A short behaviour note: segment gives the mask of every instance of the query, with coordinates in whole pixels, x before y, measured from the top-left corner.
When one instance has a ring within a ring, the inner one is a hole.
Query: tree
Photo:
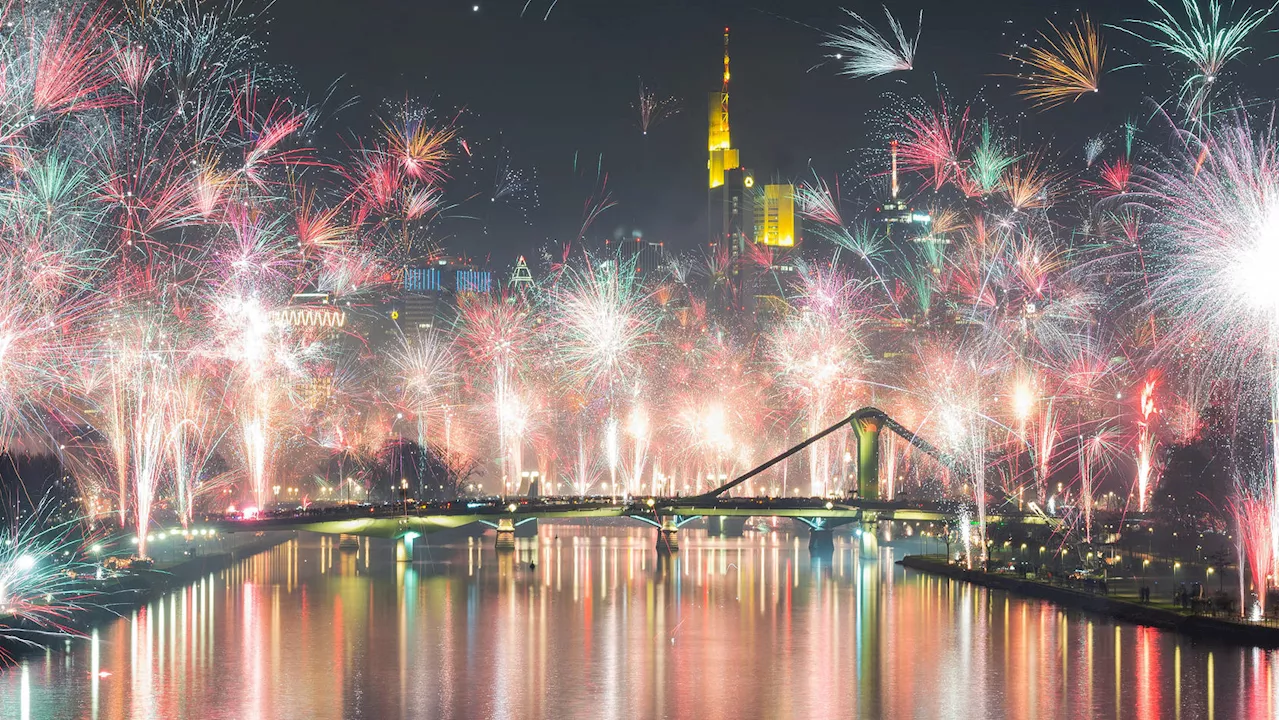
[[[424,447],[413,440],[399,439],[387,443],[380,454],[375,473],[374,491],[387,499],[400,500],[402,485],[406,485],[419,500],[454,500],[460,496],[463,484],[482,466],[479,459],[467,453],[435,444]]]
[[[1227,518],[1225,503],[1231,488],[1230,470],[1225,459],[1213,453],[1213,449],[1200,439],[1189,443],[1175,446],[1170,449],[1160,482],[1152,499],[1152,510],[1160,520],[1178,531],[1189,532],[1205,528],[1221,529],[1226,526]]]
[[[1228,501],[1240,479],[1261,476],[1268,464],[1268,413],[1253,406],[1242,397],[1220,397],[1201,411],[1195,436],[1183,443],[1169,448],[1163,473],[1152,497],[1152,510],[1161,521],[1170,525],[1174,531],[1188,533],[1204,530],[1222,531],[1231,524]]]

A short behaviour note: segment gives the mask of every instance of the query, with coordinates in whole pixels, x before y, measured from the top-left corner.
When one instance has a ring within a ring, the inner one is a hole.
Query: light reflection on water
[[[397,718],[406,717],[577,718],[946,718],[1274,718],[1277,713],[1277,653],[1202,644],[1159,630],[1127,625],[893,566],[891,548],[881,547],[879,559],[862,558],[856,546],[840,543],[829,562],[812,560],[802,538],[779,534],[722,540],[683,530],[679,556],[659,557],[651,530],[544,525],[538,540],[523,540],[516,553],[496,553],[490,536],[470,546],[418,548],[418,562],[396,564],[391,543],[365,540],[359,552],[339,552],[335,539],[305,535],[103,625],[69,653],[29,657],[21,666],[0,673],[0,718]]]

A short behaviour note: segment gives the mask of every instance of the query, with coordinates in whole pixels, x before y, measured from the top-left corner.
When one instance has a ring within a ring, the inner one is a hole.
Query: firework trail
[[[558,3],[558,0],[553,0],[548,6],[543,18],[544,22],[548,19],[552,11]],[[521,10],[520,17],[523,18],[529,7],[532,4],[533,0],[527,0]]]
[[[1037,467],[1038,500],[1042,508],[1046,506],[1049,490],[1048,484],[1052,467],[1051,463],[1058,438],[1058,420],[1051,400],[1046,403],[1039,422],[1034,444],[1034,456]]]
[[[673,97],[658,97],[654,91],[646,88],[641,80],[639,84],[639,95],[637,103],[633,106],[639,114],[639,123],[643,135],[647,135],[650,128],[655,126],[667,118],[679,113],[680,109],[677,99]]]
[[[529,329],[528,308],[487,294],[468,294],[460,305],[459,312],[458,345],[475,377],[472,382],[483,379],[488,400],[497,424],[500,449],[499,456],[504,464],[504,494],[510,491],[510,483],[519,479],[522,461],[523,444],[527,421],[526,407],[519,397],[523,361],[531,347],[532,334]]]
[[[1001,184],[1001,189],[1013,210],[1018,211],[1045,208],[1052,204],[1052,184],[1054,177],[1043,168],[1041,159],[1035,154],[1024,158],[1008,167]]]
[[[1153,378],[1145,382],[1141,391],[1139,409],[1140,415],[1137,445],[1138,450],[1136,483],[1139,502],[1139,512],[1146,512],[1148,499],[1150,495],[1153,466],[1156,444],[1155,436],[1153,432],[1151,415],[1155,412],[1154,392],[1158,381]]]
[[[583,206],[582,221],[578,234],[578,241],[587,238],[587,232],[603,213],[617,204],[612,195],[611,191],[607,189],[607,175],[604,175],[597,191],[588,197]]]
[[[988,120],[983,120],[979,144],[973,150],[967,176],[967,183],[961,186],[967,196],[984,196],[995,192],[1001,188],[1006,171],[1022,158],[1008,152],[1004,142],[996,136]]]
[[[649,342],[654,320],[653,309],[632,268],[619,257],[603,263],[588,256],[580,268],[568,265],[561,269],[554,291],[555,321],[560,338],[559,347],[566,370],[586,388],[603,394],[606,407],[605,454],[609,465],[611,492],[618,492],[617,475],[621,440],[617,413],[618,391],[626,380],[639,372],[638,352]]]
[[[398,405],[416,422],[418,446],[426,448],[431,444],[430,421],[433,415],[439,415],[443,450],[447,453],[453,452],[451,445],[451,417],[449,411],[458,389],[457,360],[454,345],[442,339],[439,333],[419,331],[411,336],[402,336],[392,357],[388,375],[401,381]]]
[[[860,309],[857,285],[841,272],[809,269],[801,275],[800,295],[797,310],[776,327],[767,339],[768,351],[774,363],[782,372],[782,382],[801,406],[806,408],[806,426],[815,429],[829,424],[833,406],[843,408],[843,400],[858,378],[864,353],[861,328],[868,318]],[[809,457],[810,495],[821,497],[837,490],[831,483],[832,452],[829,442],[823,441],[811,446]]]
[[[1275,569],[1275,536],[1276,508],[1268,489],[1264,487],[1261,492],[1254,492],[1247,489],[1237,489],[1236,497],[1231,500],[1230,507],[1242,546],[1244,558],[1247,559],[1253,587],[1258,595],[1256,604],[1247,615],[1255,621],[1266,615],[1267,588],[1271,585],[1272,575]],[[1246,596],[1243,590],[1244,568],[1243,562],[1240,567],[1241,584],[1241,615],[1245,616],[1247,607]]]
[[[917,25],[917,34],[914,39],[908,40],[900,23],[891,15],[886,7],[884,11],[893,35],[892,42],[880,34],[873,25],[854,12],[845,10],[852,20],[852,24],[840,26],[837,31],[826,34],[822,46],[836,51],[829,57],[842,63],[840,74],[858,78],[874,78],[894,72],[912,70],[922,22],[922,10]]]
[[[1031,69],[1017,76],[1025,81],[1018,94],[1030,99],[1038,109],[1049,109],[1074,100],[1087,93],[1097,92],[1105,56],[1105,50],[1098,27],[1085,16],[1066,33],[1051,25],[1057,39],[1041,35],[1048,48],[1027,47],[1027,57],[1008,56]]]

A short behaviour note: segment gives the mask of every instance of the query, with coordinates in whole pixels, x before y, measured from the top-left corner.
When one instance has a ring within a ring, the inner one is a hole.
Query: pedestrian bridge
[[[510,502],[460,502],[429,504],[414,503],[379,506],[344,506],[270,514],[248,519],[210,515],[204,519],[223,532],[252,532],[274,530],[289,530],[395,539],[414,538],[435,532],[477,524],[497,530],[499,546],[514,544],[515,528],[536,520],[577,520],[607,518],[626,518],[658,528],[658,548],[676,549],[678,529],[698,518],[784,517],[792,519],[810,529],[811,547],[830,546],[832,529],[852,523],[877,524],[883,521],[934,522],[955,518],[955,509],[932,504],[850,500],[836,502],[819,498],[780,499],[762,498],[709,498],[703,497],[639,498],[624,502],[607,499],[557,498],[526,499]],[[987,514],[987,522],[1048,525],[1057,521],[1040,513],[1009,511]]]
[[[832,528],[856,522],[869,525],[887,521],[934,522],[955,518],[956,510],[938,503],[911,503],[882,500],[880,491],[879,432],[887,428],[948,469],[961,472],[951,458],[877,408],[867,406],[717,488],[698,496],[610,498],[549,497],[485,502],[407,503],[378,506],[343,506],[270,513],[249,519],[207,515],[205,519],[225,532],[275,530],[291,530],[402,539],[479,523],[497,530],[499,545],[514,543],[515,528],[535,520],[609,518],[629,518],[658,528],[658,547],[675,548],[677,529],[698,518],[789,517],[810,528],[810,547],[830,546]],[[728,497],[724,494],[841,428],[851,429],[856,438],[858,480],[856,497],[838,500],[819,498],[754,498]],[[1037,511],[998,510],[985,516],[988,523],[1056,524],[1057,520]]]

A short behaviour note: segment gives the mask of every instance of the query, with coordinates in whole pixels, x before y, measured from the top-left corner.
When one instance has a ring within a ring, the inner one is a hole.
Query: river
[[[0,673],[0,718],[691,718],[1175,718],[1267,719],[1276,717],[1280,659],[1275,652],[1204,643],[894,566],[892,557],[914,548],[882,546],[877,558],[866,558],[843,538],[829,561],[812,560],[803,538],[782,531],[727,540],[683,529],[678,556],[658,556],[652,530],[543,524],[538,539],[522,539],[516,552],[496,552],[491,537],[450,547],[418,547],[415,563],[396,563],[391,543],[366,539],[357,552],[339,550],[335,538],[304,535],[103,624],[68,651],[32,655]]]

